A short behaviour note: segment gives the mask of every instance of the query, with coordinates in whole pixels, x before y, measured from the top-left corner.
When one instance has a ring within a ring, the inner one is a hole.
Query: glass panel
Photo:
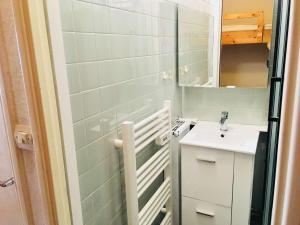
[[[269,126],[270,126],[269,135],[269,142],[267,164],[266,176],[267,178],[266,182],[265,203],[264,211],[263,224],[265,225],[269,224],[269,222],[271,218],[273,199],[274,190],[274,186],[276,170],[277,150],[278,138],[279,126],[277,122],[271,122]]]

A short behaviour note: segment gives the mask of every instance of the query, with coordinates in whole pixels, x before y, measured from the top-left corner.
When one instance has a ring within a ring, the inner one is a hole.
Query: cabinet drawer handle
[[[15,184],[14,178],[13,177],[9,179],[4,181],[0,181],[0,187],[1,187],[5,188]]]
[[[196,209],[196,213],[202,215],[210,217],[214,217],[215,215],[215,213],[204,210],[198,209]]]
[[[197,157],[197,161],[208,163],[212,164],[216,164],[216,160],[211,159],[207,159],[199,157]]]

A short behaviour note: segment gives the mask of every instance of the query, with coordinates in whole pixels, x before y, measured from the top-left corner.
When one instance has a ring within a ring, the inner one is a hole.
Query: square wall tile
[[[100,112],[101,110],[99,99],[100,99],[100,94],[98,89],[97,89],[83,93],[83,103],[85,115],[85,117],[88,117],[96,114]]]
[[[96,51],[96,59],[99,60],[106,60],[111,58],[111,35],[101,34],[97,34],[95,35]]]
[[[96,59],[96,49],[95,36],[94,34],[82,33],[77,33],[76,35],[76,39],[78,55],[78,60],[81,62],[85,62],[89,61],[89,62],[97,60]]]
[[[85,63],[79,63],[78,65],[80,77],[81,82],[82,90],[89,90],[95,88],[99,86],[99,82],[98,80],[99,76],[98,72],[98,64],[95,62],[87,62]]]
[[[119,127],[121,123],[125,121],[129,120],[129,118],[133,110],[132,104],[124,104],[126,105],[119,106],[116,110],[117,116],[117,121]]]
[[[116,59],[121,58],[125,58],[130,57],[130,40],[131,36],[127,35],[112,35],[111,41],[112,45],[111,48],[112,46],[112,58]]]
[[[110,33],[111,29],[110,14],[110,8],[106,6],[96,5],[94,5],[93,8],[94,29],[95,33]]]
[[[60,0],[61,19],[62,21],[62,30],[65,31],[74,31],[73,16],[73,11],[72,0]]]
[[[94,196],[94,209],[96,209],[96,214],[97,214],[105,207],[107,203],[111,200],[112,196],[120,196],[121,192],[122,192],[121,188],[122,188],[121,184],[121,180],[120,173],[115,173],[111,179],[100,187],[96,192]]]
[[[73,128],[74,130],[74,137],[75,141],[76,149],[77,150],[81,148],[86,145],[87,141],[86,140],[86,132],[85,125],[83,121],[79,121],[81,122],[76,123]]]
[[[83,221],[85,225],[88,224],[90,223],[88,222],[93,222],[94,216],[95,216],[94,213],[95,209],[92,207],[94,207],[93,200],[94,200],[92,196],[89,197],[83,200],[81,204],[82,210]]]
[[[103,136],[103,130],[101,122],[101,116],[99,115],[97,115],[90,118],[85,121],[86,131],[86,139],[88,143],[90,143]]]
[[[112,75],[115,79],[113,79],[117,82],[120,82],[129,80],[129,79],[133,78],[134,68],[134,63],[132,59],[127,58],[127,59],[114,60],[113,62],[113,66],[111,67],[110,71]]]
[[[94,28],[93,11],[93,5],[89,3],[81,1],[75,0],[73,0],[73,12],[74,18],[75,30],[79,32],[94,32]]]
[[[90,167],[90,165],[88,159],[88,152],[85,146],[84,148],[82,148],[76,151],[77,166],[79,175],[80,175],[88,171]]]
[[[136,36],[135,41],[135,55],[138,56],[144,56],[148,54],[147,50],[148,48],[146,44],[145,44],[147,41],[147,37],[145,36]]]
[[[88,171],[80,176],[79,177],[80,194],[81,200],[82,200],[88,197],[92,192],[96,190],[97,186],[97,183],[95,182],[94,173],[92,170],[88,170]]]
[[[72,94],[80,92],[81,90],[80,74],[79,73],[77,64],[71,64],[67,65],[68,82],[69,86],[69,90],[70,94]]]
[[[102,86],[110,85],[116,82],[117,81],[117,77],[115,77],[113,72],[112,72],[115,67],[114,62],[112,61],[101,61],[103,62],[98,62],[99,80],[99,85]]]
[[[117,9],[111,9],[110,17],[111,21],[111,29],[112,33],[117,34],[135,34],[136,32],[137,15],[135,13]]]
[[[111,132],[116,128],[116,111],[114,110],[108,110],[110,111],[103,112],[101,115],[101,120],[100,118],[101,124],[103,135],[109,134]]]
[[[77,54],[77,50],[75,37],[75,33],[65,32],[63,32],[63,36],[64,46],[65,55],[66,63],[72,63],[77,62],[78,58]]]
[[[123,201],[121,197],[114,196],[111,201],[108,202],[102,210],[98,212],[96,217],[95,219],[96,223],[101,224],[108,224],[111,222],[113,223],[111,224],[116,224],[117,221],[115,221],[117,215],[118,217],[120,215],[123,205]]]
[[[105,152],[104,145],[104,139],[99,139],[94,142],[88,145],[85,149],[87,153],[86,159],[89,165],[89,169],[90,168],[94,167],[104,160],[107,156],[109,154]]]
[[[160,1],[159,4],[159,17],[164,18],[175,21],[176,19],[176,12],[177,8],[176,4],[169,1]]]
[[[84,118],[83,101],[83,96],[80,94],[75,94],[71,96],[71,104],[72,116],[73,122],[76,122],[82,120]]]
[[[116,104],[116,86],[109,86],[100,89],[100,102],[101,108],[105,111],[112,109]]]
[[[148,17],[150,18],[149,16],[141,14],[137,16],[137,22],[136,20],[137,26],[137,34],[140,35],[146,35],[147,33],[150,34],[147,31],[147,19]]]
[[[99,185],[99,186],[103,184],[111,178],[116,172],[119,173],[118,168],[119,170],[119,162],[118,151],[114,151],[104,160],[102,162],[95,170],[97,182]]]

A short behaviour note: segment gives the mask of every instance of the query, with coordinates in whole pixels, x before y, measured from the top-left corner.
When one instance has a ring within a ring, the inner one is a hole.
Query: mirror
[[[255,0],[251,1],[237,0],[221,0],[216,3],[205,3],[198,9],[187,5],[179,6],[178,11],[178,76],[179,86],[199,87],[258,88],[264,88],[268,87],[268,61],[271,45],[272,28],[273,6],[273,0]]]
[[[212,55],[213,47],[213,31],[214,27],[213,20],[214,19],[213,15],[208,8],[201,10],[196,10],[186,5],[179,5],[178,8],[178,71],[179,86],[186,86],[199,87],[208,85],[210,81],[213,68],[212,65],[213,53]]]

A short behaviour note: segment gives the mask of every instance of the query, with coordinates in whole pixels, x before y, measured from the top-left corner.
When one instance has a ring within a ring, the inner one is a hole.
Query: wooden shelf
[[[272,29],[264,24],[264,11],[259,11],[257,12],[253,12],[229,14],[225,14],[223,17],[223,24],[225,24],[225,21],[237,21],[243,19],[256,19],[256,24],[248,25],[237,25],[223,26],[222,33],[222,45],[231,45],[264,43],[268,45],[268,48],[270,48],[270,45]]]

